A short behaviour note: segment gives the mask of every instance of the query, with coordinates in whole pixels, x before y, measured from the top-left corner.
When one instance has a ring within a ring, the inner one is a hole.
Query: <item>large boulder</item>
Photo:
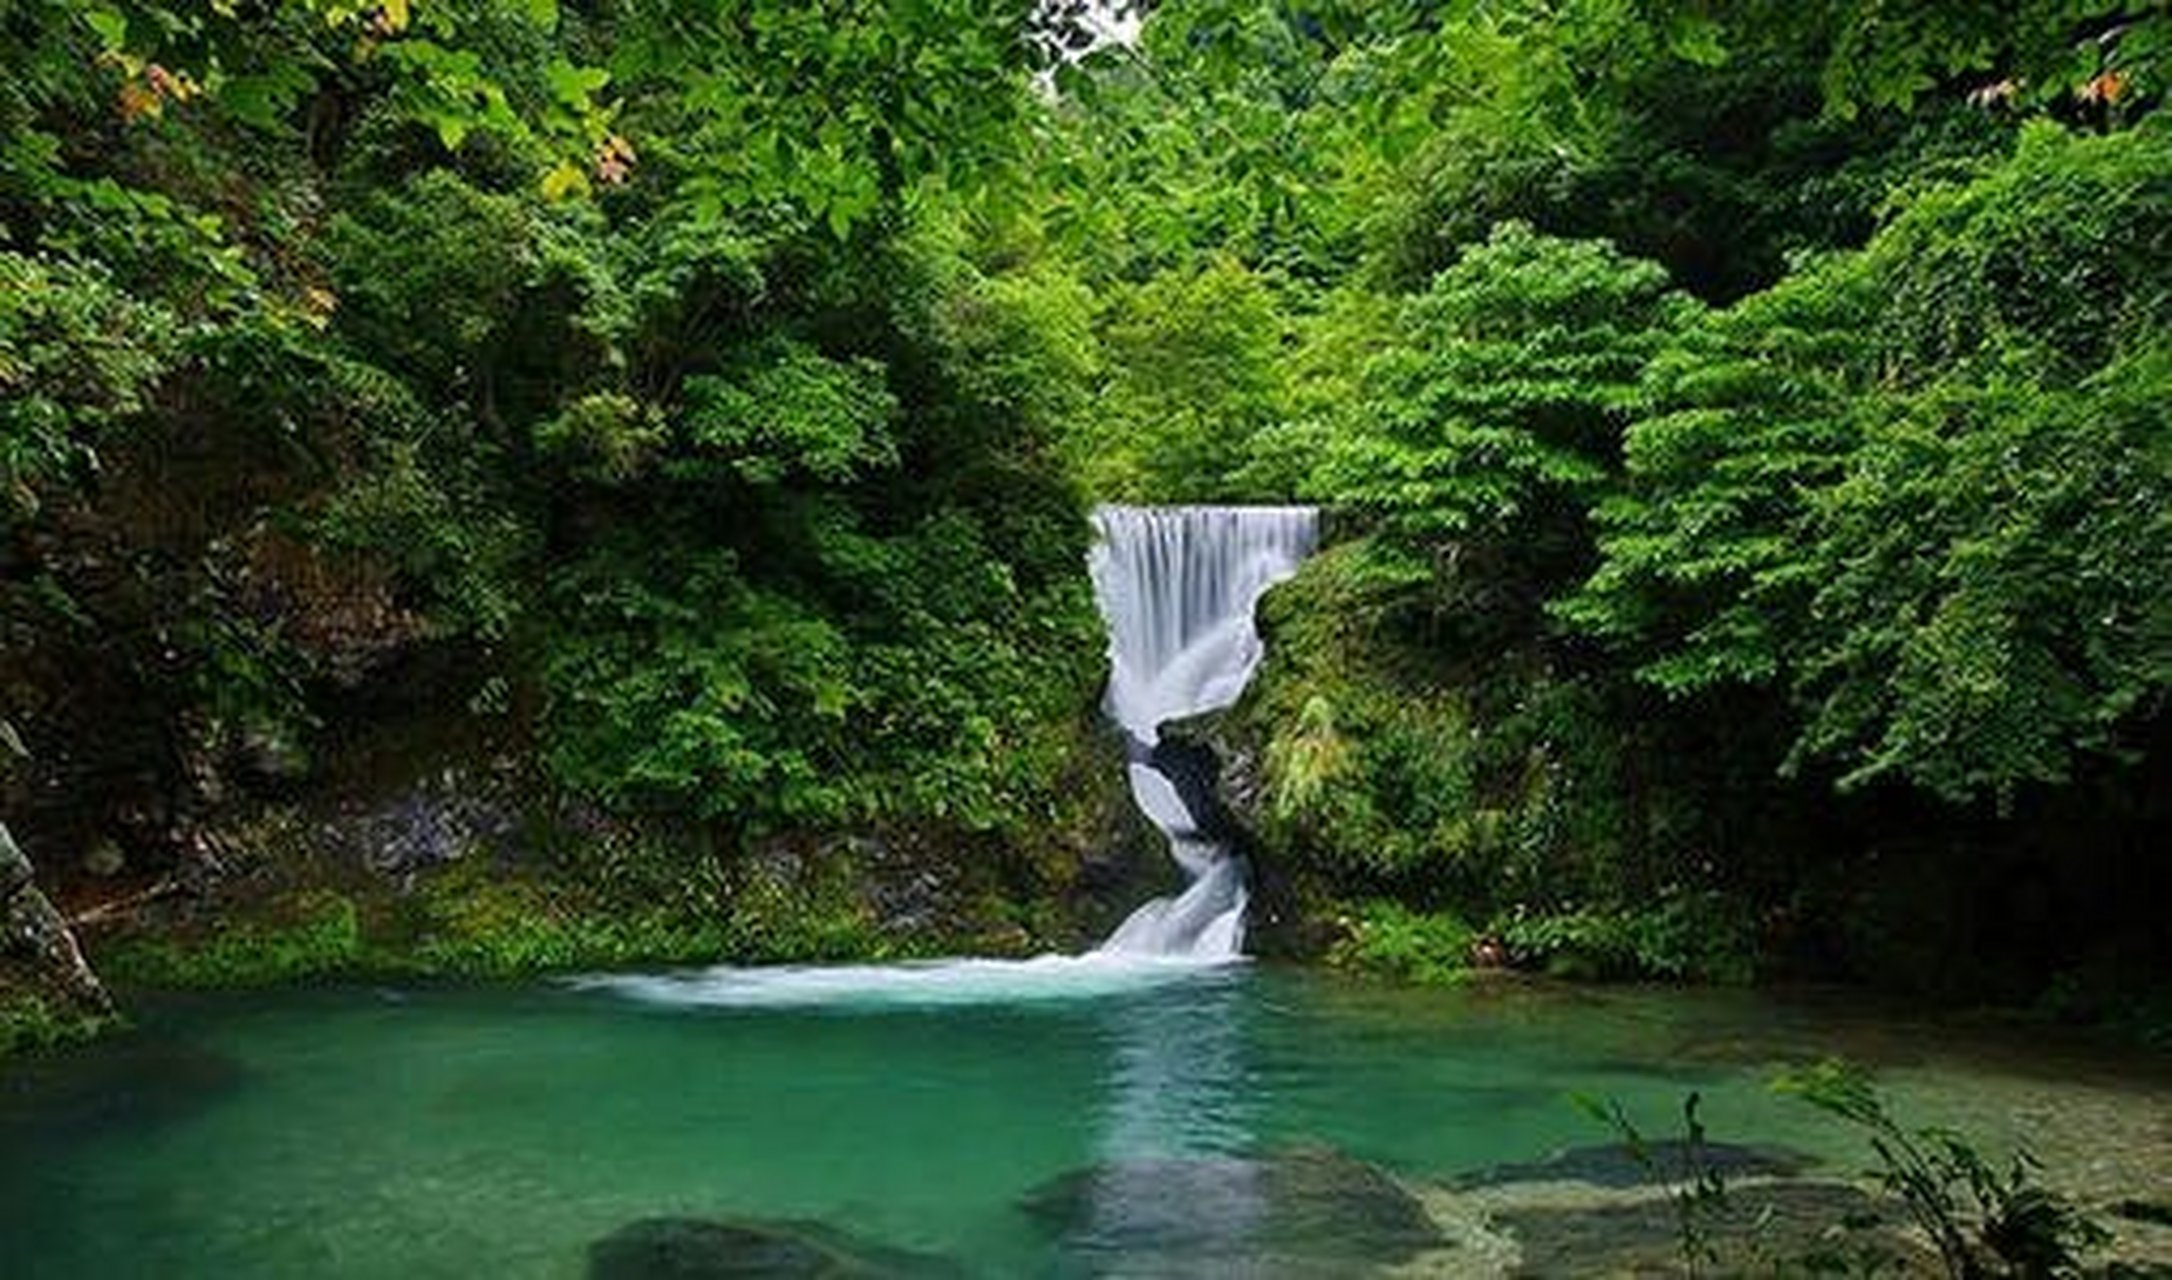
[[[1065,1175],[1031,1192],[1021,1207],[1056,1249],[1056,1273],[1070,1275],[1291,1277],[1345,1275],[1409,1261],[1447,1243],[1421,1204],[1399,1182],[1377,1168],[1332,1151],[1305,1147],[1260,1155],[1130,1160],[1102,1164]]]
[[[28,964],[38,981],[62,994],[76,1009],[101,1016],[112,1011],[111,997],[84,958],[71,927],[38,886],[32,865],[4,824],[0,822],[0,963],[12,959]]]

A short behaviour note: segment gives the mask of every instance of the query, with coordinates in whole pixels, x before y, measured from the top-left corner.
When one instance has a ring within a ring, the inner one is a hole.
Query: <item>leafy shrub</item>
[[[94,467],[102,431],[143,408],[149,389],[178,359],[175,316],[114,286],[109,272],[93,266],[51,261],[0,250],[0,520],[35,514],[43,488],[71,486],[81,469]]]
[[[1423,562],[1437,560],[1444,542],[1475,558],[1496,589],[1512,595],[1542,592],[1580,565],[1588,544],[1578,514],[1609,478],[1623,432],[1642,405],[1644,367],[1695,307],[1671,288],[1665,271],[1599,243],[1552,240],[1514,222],[1498,226],[1484,244],[1473,246],[1406,304],[1395,340],[1367,362],[1361,397],[1310,479],[1313,496],[1372,515],[1387,546]]]
[[[1494,922],[1492,929],[1516,964],[1540,968],[1557,976],[1586,979],[1650,977],[1741,984],[1753,978],[1757,941],[1739,904],[1715,893],[1669,892],[1654,907],[1588,907],[1566,912],[1538,913],[1515,909]]]
[[[1452,914],[1418,912],[1392,901],[1372,900],[1362,904],[1340,919],[1344,932],[1327,953],[1328,962],[1339,967],[1363,970],[1418,983],[1453,983],[1469,971],[1477,936],[1467,923]]]
[[[1128,501],[1199,501],[1233,497],[1251,436],[1278,418],[1284,390],[1280,347],[1284,320],[1269,282],[1234,259],[1215,256],[1195,270],[1169,270],[1133,287],[1115,287],[1100,339],[1112,373],[1103,412],[1093,424],[1082,469],[1101,496]]]
[[[1847,1064],[1831,1060],[1782,1076],[1774,1086],[1864,1130],[1879,1161],[1878,1180],[1904,1203],[1916,1224],[1935,1246],[1952,1280],[2031,1280],[2081,1276],[2083,1254],[2110,1241],[2109,1233],[2064,1196],[2037,1181],[2042,1165],[2023,1148],[2002,1171],[1953,1130],[1906,1128],[1893,1117],[1865,1075]]]

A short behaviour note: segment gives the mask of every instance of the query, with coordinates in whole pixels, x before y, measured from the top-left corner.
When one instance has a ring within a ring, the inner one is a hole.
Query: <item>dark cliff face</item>
[[[1176,731],[1165,731],[1156,743],[1149,744],[1127,733],[1123,735],[1125,764],[1145,767],[1164,777],[1174,788],[1190,819],[1189,833],[1212,840],[1234,835],[1238,824],[1221,802],[1220,761],[1209,743],[1186,738]]]
[[[1317,958],[1335,938],[1327,913],[1324,882],[1306,870],[1294,850],[1275,842],[1263,768],[1264,737],[1251,717],[1256,703],[1250,692],[1235,707],[1165,724],[1158,754],[1176,763],[1179,790],[1194,813],[1210,815],[1214,834],[1245,860],[1250,888],[1246,949],[1256,956],[1275,959]],[[1272,648],[1256,682],[1266,677],[1273,661]]]

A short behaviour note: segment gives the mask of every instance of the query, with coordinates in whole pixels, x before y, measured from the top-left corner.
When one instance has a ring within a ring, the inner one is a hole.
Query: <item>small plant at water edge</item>
[[[1585,1114],[1615,1130],[1626,1152],[1651,1183],[1665,1190],[1675,1216],[1678,1246],[1685,1273],[1697,1278],[1720,1261],[1708,1226],[1713,1215],[1726,1209],[1727,1191],[1723,1174],[1708,1156],[1707,1131],[1698,1114],[1702,1096],[1694,1090],[1683,1101],[1683,1138],[1667,1161],[1632,1122],[1618,1099],[1602,1099],[1586,1094],[1573,1095],[1572,1100]]]
[[[2110,1241],[2109,1233],[2063,1196],[2035,1181],[2042,1166],[2027,1150],[2018,1151],[2003,1171],[1950,1129],[1906,1129],[1892,1116],[1862,1071],[1834,1060],[1785,1075],[1774,1086],[1866,1130],[1880,1163],[1876,1179],[1903,1202],[1914,1221],[1936,1247],[1947,1274],[1957,1280],[2041,1280],[2082,1275],[2081,1255]]]

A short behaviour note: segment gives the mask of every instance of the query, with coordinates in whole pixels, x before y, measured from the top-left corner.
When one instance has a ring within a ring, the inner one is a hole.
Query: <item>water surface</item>
[[[1851,1136],[1764,1086],[1781,1064],[1839,1052],[1870,1063],[1910,1119],[1957,1124],[1988,1145],[2027,1139],[2065,1180],[2136,1189],[2172,1181],[2172,1087],[2154,1063],[2062,1048],[2038,1034],[1967,1033],[1824,1002],[1766,995],[1488,985],[1460,991],[1416,991],[1251,966],[1101,966],[1065,960],[1022,966],[702,974],[495,989],[361,988],[191,999],[152,1009],[142,1033],[82,1055],[0,1073],[0,1236],[10,1277],[583,1276],[590,1244],[631,1221],[660,1215],[813,1221],[988,1276],[1050,1274],[1056,1245],[1021,1205],[1034,1189],[1091,1166],[1332,1149],[1419,1184],[1609,1138],[1567,1100],[1575,1092],[1618,1097],[1653,1134],[1669,1133],[1685,1090],[1699,1090],[1716,1138],[1782,1143],[1854,1166],[1861,1156]]]

